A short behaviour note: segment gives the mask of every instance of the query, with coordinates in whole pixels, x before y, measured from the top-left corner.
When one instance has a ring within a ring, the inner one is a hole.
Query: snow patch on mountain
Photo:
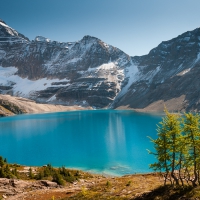
[[[131,63],[131,65],[125,69],[125,76],[127,80],[128,78],[128,83],[124,86],[118,95],[117,98],[119,98],[124,95],[128,91],[130,86],[135,82],[138,80],[138,72],[139,74],[138,66],[133,64],[132,60]]]
[[[195,61],[195,64],[200,61],[200,52],[199,52]]]
[[[51,40],[42,36],[36,36],[35,39],[35,41],[40,42],[51,42]]]
[[[4,23],[0,21],[0,25],[5,27],[8,28],[12,28],[10,27]]]
[[[13,89],[12,89],[15,96],[27,97],[27,98],[31,97],[31,96],[34,92],[44,90],[48,88],[48,87],[52,87],[52,83],[54,82],[58,82],[69,81],[66,79],[60,79],[62,80],[56,79],[50,79],[44,78],[36,80],[30,80],[27,78],[22,78],[15,74],[18,70],[17,68],[13,67],[7,67],[5,68],[0,66],[0,85],[5,86],[13,86]]]
[[[200,52],[198,52],[197,55],[196,59],[194,60],[190,66],[190,68],[196,67],[195,66],[200,60]]]
[[[66,64],[73,63],[75,63],[83,59],[81,58],[74,58],[72,59],[67,61]]]
[[[182,76],[189,72],[191,69],[192,68],[187,68],[189,69],[184,70],[178,74],[176,75],[178,76]]]
[[[45,102],[51,102],[56,100],[56,95],[54,95]]]
[[[99,70],[110,70],[114,68],[115,67],[116,67],[115,63],[112,62],[108,63],[102,65],[96,68]]]
[[[5,27],[3,28],[6,29],[6,30],[9,34],[13,36],[18,35],[17,31],[16,31],[10,27],[6,24],[1,21],[0,22],[0,26],[1,26]]]

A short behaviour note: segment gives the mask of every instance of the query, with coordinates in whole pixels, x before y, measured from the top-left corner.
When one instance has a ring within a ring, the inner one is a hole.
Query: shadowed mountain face
[[[169,41],[163,42],[155,48],[151,50],[149,54],[144,56],[131,58],[138,68],[137,72],[132,79],[132,83],[126,93],[115,101],[114,107],[123,106],[134,108],[150,110],[163,110],[164,103],[171,110],[181,111],[182,110],[200,110],[200,87],[199,89],[200,81],[200,28],[187,32]]]
[[[199,81],[198,74],[200,66],[200,29],[185,33],[169,41],[163,42],[155,48],[147,55],[139,57],[131,57],[119,49],[105,43],[99,39],[94,37],[88,36],[83,37],[80,41],[63,43],[50,40],[41,36],[37,36],[33,42],[7,25],[4,21],[0,20],[0,93],[29,98],[41,102],[69,105],[94,106],[99,108],[108,107],[116,108],[122,106],[135,109],[162,110],[164,102],[170,110],[199,110]]]

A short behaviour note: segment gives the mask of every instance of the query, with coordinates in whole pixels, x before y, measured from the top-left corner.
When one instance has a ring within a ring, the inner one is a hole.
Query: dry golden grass
[[[108,178],[98,177],[95,179],[93,178],[92,184],[90,187],[86,188],[87,187],[82,187],[80,192],[70,197],[63,198],[65,199],[63,200],[69,199],[73,200],[84,199],[116,199],[121,199],[123,200],[128,199],[132,199],[143,194],[145,192],[149,192],[162,185],[163,181],[159,174],[141,174],[137,175],[132,175],[121,177],[114,177]]]
[[[13,200],[52,200],[103,200],[109,199],[112,200],[174,200],[178,199],[183,200],[200,200],[200,187],[192,188],[191,186],[181,187],[163,186],[163,177],[158,173],[128,175],[121,177],[106,177],[99,175],[95,175],[83,172],[80,171],[80,179],[73,183],[68,183],[63,187],[51,189],[45,189],[33,190],[25,191],[24,193],[16,195]],[[22,170],[25,168],[21,167],[19,168]],[[40,168],[37,169],[40,170]]]

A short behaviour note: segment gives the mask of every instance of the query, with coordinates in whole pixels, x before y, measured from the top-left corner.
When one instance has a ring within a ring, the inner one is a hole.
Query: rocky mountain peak
[[[0,19],[0,33],[1,41],[13,41],[11,40],[15,39],[13,40],[18,39],[16,40],[21,39],[27,41],[29,41],[29,39],[22,34],[19,33],[15,30],[7,25],[4,21]]]
[[[81,105],[86,106],[91,105],[99,108],[109,106],[121,89],[125,77],[123,71],[131,65],[129,56],[119,49],[107,44],[95,37],[87,35],[80,40],[75,42],[56,42],[42,36],[38,36],[32,41],[24,42],[17,36],[18,32],[16,32],[16,36],[7,38],[7,42],[4,41],[0,42],[0,69],[2,73],[0,75],[0,93],[31,98],[39,102],[43,102],[68,105]]]
[[[133,62],[137,64],[138,72],[132,77],[133,81],[132,84],[129,88],[128,92],[116,103],[115,107],[124,105],[134,108],[145,108],[155,110],[162,110],[164,104],[172,110],[200,110],[200,99],[199,95],[200,90],[196,88],[200,83],[197,74],[200,74],[200,29],[198,28],[192,31],[188,31],[168,41],[163,41],[155,48],[150,51],[148,55],[133,57]]]
[[[31,42],[24,36],[7,25],[1,19],[0,24],[0,93],[24,97],[36,100],[38,102],[69,105],[93,106],[100,108],[112,106],[114,108],[121,106],[137,109],[140,108],[146,108],[156,110],[163,110],[163,104],[165,103],[175,110],[200,110],[200,79],[197,77],[200,72],[200,28],[186,32],[168,41],[164,41],[155,48],[150,51],[148,55],[131,57],[119,49],[110,45],[95,37],[87,35],[80,40],[75,42],[56,42],[42,36],[38,36]]]
[[[51,40],[42,36],[36,36],[34,41],[39,42],[51,42]]]
[[[3,36],[7,37],[6,36],[8,37],[11,36],[18,36],[18,35],[17,31],[16,31],[10,27],[2,20],[0,20],[0,34],[1,38]]]
[[[4,22],[1,18],[0,21],[0,22],[6,25],[5,20]]]
[[[99,40],[99,39],[93,36],[87,35],[86,35],[81,39],[84,40]]]

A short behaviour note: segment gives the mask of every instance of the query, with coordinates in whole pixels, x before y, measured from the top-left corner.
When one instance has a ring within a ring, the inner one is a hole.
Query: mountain
[[[128,90],[129,91],[122,95],[119,94],[113,106],[114,107],[124,106],[137,109],[154,110],[163,110],[164,103],[168,109],[178,111],[195,111],[200,110],[200,77],[199,79],[200,71],[200,28],[194,29],[196,30],[186,32],[171,40],[163,42],[149,52],[149,54],[144,56],[131,58],[135,64],[136,63],[137,72],[131,77],[131,82]]]
[[[119,49],[107,44],[99,39],[91,36],[84,36],[81,40],[74,42],[57,42],[41,36],[37,36],[34,40],[30,41],[27,37],[8,26],[4,21],[0,20],[0,93],[28,98],[42,103],[70,105],[90,106],[100,108],[121,108],[149,110],[163,110],[164,103],[171,110],[179,111],[200,110],[199,97],[199,78],[198,78],[200,63],[200,28],[189,31],[171,40],[163,42],[150,51],[148,55],[131,57]]]
[[[94,37],[88,36],[83,37],[80,41],[63,43],[50,40],[41,36],[37,36],[35,40],[31,41],[1,21],[0,26],[0,89],[2,94],[10,94],[16,96],[20,96],[33,99],[39,102],[47,102],[57,104],[72,105],[76,104],[86,106],[91,105],[95,107],[105,107],[111,104],[121,89],[124,82],[124,69],[132,66],[131,57],[122,51]]]

